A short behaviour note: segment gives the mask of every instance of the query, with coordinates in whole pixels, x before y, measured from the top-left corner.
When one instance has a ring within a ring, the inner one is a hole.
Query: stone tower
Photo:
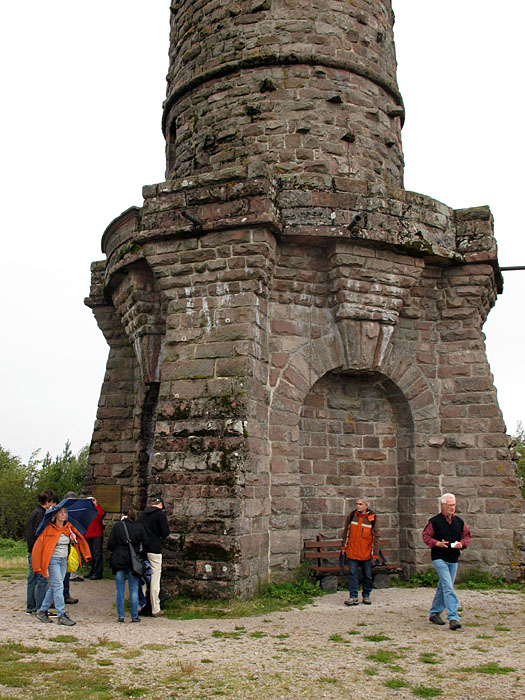
[[[163,121],[166,144],[166,182],[144,188],[144,203],[121,214],[108,226],[101,241],[106,260],[92,264],[91,307],[110,348],[91,448],[88,483],[121,485],[125,504],[143,507],[147,493],[163,495],[173,533],[165,559],[165,576],[174,590],[205,595],[247,594],[270,575],[282,577],[299,564],[303,539],[319,534],[340,536],[344,516],[358,495],[366,495],[381,518],[384,551],[408,573],[429,564],[419,533],[443,491],[453,491],[475,537],[464,559],[496,571],[517,572],[524,545],[522,501],[484,347],[483,324],[502,286],[489,208],[453,210],[431,198],[403,190],[401,131],[405,111],[397,85],[391,0],[171,0],[170,72]]]

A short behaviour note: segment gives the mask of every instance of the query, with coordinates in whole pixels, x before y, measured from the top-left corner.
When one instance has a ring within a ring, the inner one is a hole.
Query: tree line
[[[61,454],[53,459],[48,452],[44,458],[39,457],[39,450],[34,453],[29,460],[28,464],[24,464],[20,458],[13,455],[0,445],[0,537],[17,540],[25,537],[26,523],[31,512],[37,504],[37,494],[43,491],[52,490],[60,499],[69,491],[80,493],[87,465],[89,447],[85,446],[75,456],[68,439]]]

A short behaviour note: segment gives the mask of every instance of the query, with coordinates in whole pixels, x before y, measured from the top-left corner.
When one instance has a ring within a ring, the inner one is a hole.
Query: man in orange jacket
[[[345,605],[350,606],[358,605],[358,567],[361,566],[362,572],[362,600],[365,605],[371,605],[370,595],[373,587],[372,570],[373,559],[377,559],[379,552],[379,532],[376,520],[376,515],[370,510],[366,501],[362,498],[358,498],[356,502],[356,509],[351,512],[345,522],[342,539],[341,548],[349,563],[349,578],[348,583],[349,599],[345,601]]]

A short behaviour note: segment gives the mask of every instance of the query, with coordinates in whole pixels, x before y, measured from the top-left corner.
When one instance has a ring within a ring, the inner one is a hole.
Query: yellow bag
[[[78,570],[80,566],[80,562],[78,554],[75,547],[71,544],[70,550],[67,561],[67,572],[69,573],[74,572]]]

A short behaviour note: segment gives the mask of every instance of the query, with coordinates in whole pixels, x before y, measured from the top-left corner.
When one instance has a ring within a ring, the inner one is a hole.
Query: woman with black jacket
[[[124,512],[120,522],[115,524],[110,534],[108,542],[108,548],[111,553],[109,564],[115,576],[116,590],[116,602],[118,621],[124,623],[124,606],[125,584],[127,577],[128,583],[132,622],[140,622],[138,615],[138,590],[140,579],[133,574],[128,542],[128,536],[138,556],[145,556],[149,545],[144,527],[141,523],[137,522],[135,512],[131,509]]]

